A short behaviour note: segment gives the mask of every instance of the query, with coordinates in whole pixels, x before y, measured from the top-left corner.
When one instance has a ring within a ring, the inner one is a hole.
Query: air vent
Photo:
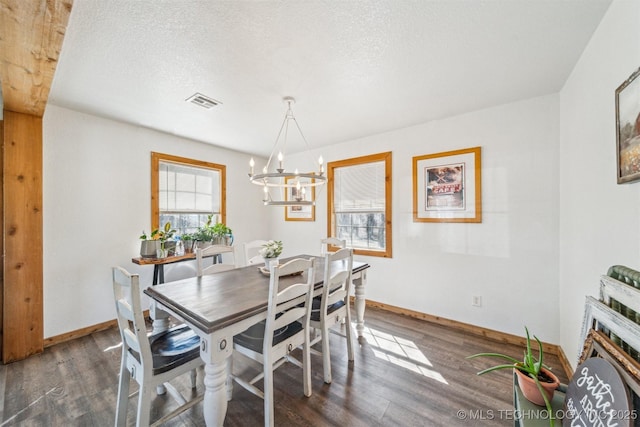
[[[199,93],[195,93],[195,94],[185,100],[187,101],[204,108],[209,109],[222,103]]]

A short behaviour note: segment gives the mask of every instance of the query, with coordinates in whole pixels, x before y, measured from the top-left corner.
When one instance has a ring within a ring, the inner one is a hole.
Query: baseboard
[[[471,334],[484,337],[489,340],[497,342],[522,346],[526,346],[526,339],[523,337],[481,327],[466,323],[428,314],[391,305],[370,300],[366,300],[366,306],[372,307],[422,320]],[[555,355],[559,358],[563,369],[569,379],[573,375],[573,371],[569,362],[561,347],[559,345],[542,342],[544,352]]]
[[[118,327],[117,319],[111,320],[63,334],[43,339],[45,348],[58,344],[89,335],[96,332]],[[147,319],[149,315],[148,310],[144,310],[143,314]]]
[[[47,338],[44,339],[44,347],[46,348],[58,344],[86,336],[91,334],[97,332],[109,329],[117,326],[117,320],[114,319],[109,321],[76,330],[59,335]]]

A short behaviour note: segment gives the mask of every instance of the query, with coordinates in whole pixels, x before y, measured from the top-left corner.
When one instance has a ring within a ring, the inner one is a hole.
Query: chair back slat
[[[346,240],[342,240],[334,237],[329,237],[321,240],[321,255],[324,256],[328,253],[333,252],[329,249],[336,248],[341,249],[346,247]]]
[[[274,330],[278,329],[289,324],[302,318],[306,315],[306,307],[296,307],[281,313],[283,314],[274,320]]]
[[[205,248],[198,248],[196,251],[196,257],[197,273],[198,277],[203,275],[212,274],[218,272],[231,270],[237,267],[236,255],[234,247],[225,245],[212,245]],[[221,259],[223,254],[230,254],[233,258],[233,263],[217,263],[204,267],[205,257],[216,257],[216,262],[219,255]]]
[[[245,242],[243,245],[245,260],[245,266],[263,263],[263,258],[258,253],[267,242],[266,240],[253,240],[255,241]]]
[[[140,353],[140,346],[139,341],[135,333],[128,329],[124,329],[123,337],[125,341],[127,346],[134,351]]]

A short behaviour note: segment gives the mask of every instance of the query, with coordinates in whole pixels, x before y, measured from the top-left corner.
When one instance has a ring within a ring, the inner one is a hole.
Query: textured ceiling
[[[556,92],[560,90],[612,0],[451,0],[299,1],[75,0],[49,99],[50,103],[250,153],[269,155],[287,106],[280,101],[285,95],[297,98],[293,111],[312,148],[344,141],[517,100]],[[209,111],[184,101],[197,91],[223,103]]]

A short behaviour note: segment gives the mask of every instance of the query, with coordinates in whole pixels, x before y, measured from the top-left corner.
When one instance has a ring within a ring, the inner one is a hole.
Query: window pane
[[[176,191],[192,191],[195,187],[195,177],[193,174],[181,173],[176,173],[176,185],[175,187]]]
[[[384,211],[385,203],[385,166],[384,162],[374,162],[359,165],[337,168],[334,175],[335,183],[335,209],[338,213],[340,211],[357,210],[377,210]]]
[[[175,210],[193,210],[195,207],[194,199],[195,197],[194,193],[180,192],[175,192]]]
[[[161,225],[169,220],[179,235],[189,232],[194,232],[199,227],[205,223],[209,214],[221,214],[222,195],[221,182],[221,169],[194,166],[160,160],[158,164],[158,198],[160,214],[159,220]]]
[[[219,209],[214,209],[212,206],[212,199],[211,195],[203,194],[195,194],[195,209],[202,211],[219,211]]]

